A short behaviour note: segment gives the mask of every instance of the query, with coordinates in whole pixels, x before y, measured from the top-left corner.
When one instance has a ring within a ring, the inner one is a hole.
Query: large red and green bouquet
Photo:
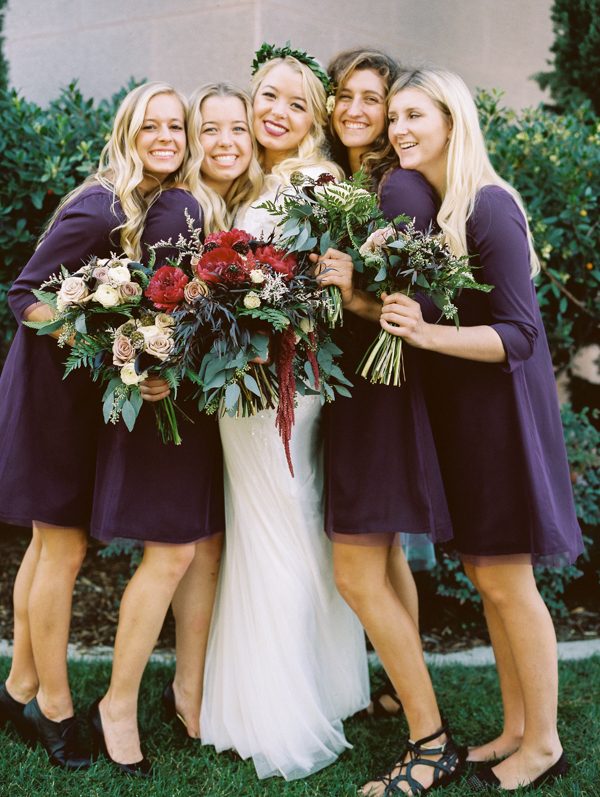
[[[327,300],[307,265],[303,267],[294,255],[268,242],[254,240],[246,231],[234,229],[209,235],[193,252],[186,243],[182,248],[181,259],[190,262],[193,276],[183,287],[183,295],[174,311],[175,325],[175,345],[183,374],[198,387],[198,409],[208,413],[223,412],[235,417],[246,417],[268,408],[276,409],[276,421],[291,469],[290,442],[296,394],[321,394],[324,400],[333,400],[336,392],[348,396],[348,381],[334,361],[339,352],[327,335]]]

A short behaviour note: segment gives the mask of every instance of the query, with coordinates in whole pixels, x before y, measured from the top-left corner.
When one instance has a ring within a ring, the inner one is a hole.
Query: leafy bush
[[[46,109],[26,100],[14,91],[0,91],[0,115],[3,121],[3,134],[0,140],[0,158],[3,164],[3,178],[0,182],[0,249],[3,253],[3,267],[0,284],[0,362],[3,360],[14,330],[14,320],[5,302],[8,287],[29,259],[42,229],[63,195],[72,189],[97,167],[99,156],[109,134],[116,109],[127,89],[121,91],[111,99],[96,104],[90,99],[84,99],[76,84],[72,82]]]
[[[599,341],[600,303],[600,262],[598,258],[600,247],[600,227],[597,222],[600,208],[600,119],[586,103],[572,113],[560,115],[540,108],[526,110],[519,114],[500,105],[501,94],[481,92],[478,98],[479,109],[493,164],[501,176],[516,187],[525,201],[537,250],[542,263],[542,272],[538,280],[538,295],[555,367],[567,366],[575,352],[582,345]]]
[[[563,108],[576,107],[587,99],[591,100],[596,113],[600,113],[600,0],[554,0],[551,14],[555,36],[555,40],[551,48],[555,59],[549,64],[555,68],[551,72],[539,72],[534,77],[542,89],[549,88],[553,99]]]

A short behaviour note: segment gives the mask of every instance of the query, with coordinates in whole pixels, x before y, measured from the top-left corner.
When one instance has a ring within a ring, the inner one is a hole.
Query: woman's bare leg
[[[475,577],[479,590],[495,611],[504,631],[504,643],[512,657],[522,696],[524,712],[523,736],[519,749],[495,767],[494,772],[504,788],[513,789],[520,785],[528,784],[552,766],[560,757],[562,749],[557,730],[558,675],[556,638],[551,617],[538,591],[531,566],[522,564],[503,564],[475,567]],[[506,670],[506,659],[501,656]],[[517,700],[514,696],[511,703],[516,704]]]
[[[81,528],[67,528],[51,526],[37,522],[33,524],[40,539],[40,553],[29,591],[28,616],[32,651],[39,683],[37,698],[40,709],[47,718],[56,722],[73,716],[74,712],[67,671],[67,649],[70,629],[73,589],[87,549],[87,532]]]
[[[196,544],[194,559],[178,586],[173,597],[172,606],[176,624],[176,667],[173,686],[178,714],[184,719],[189,737],[200,738],[199,720],[202,696],[205,657],[217,583],[223,543],[223,534],[218,534]]]
[[[99,708],[108,752],[115,761],[125,764],[133,764],[143,759],[137,721],[137,712],[139,689],[143,673],[157,640],[174,593],[194,557],[195,544],[176,545],[146,542],[142,561],[127,586],[122,598],[115,642],[113,666],[109,689],[100,702]]]
[[[16,576],[13,592],[14,622],[13,643],[13,654],[10,671],[6,681],[6,686],[9,693],[14,699],[22,703],[27,703],[37,694],[39,682],[32,649],[28,606],[31,587],[39,560],[41,549],[40,534],[34,525],[32,538],[26,551]]]

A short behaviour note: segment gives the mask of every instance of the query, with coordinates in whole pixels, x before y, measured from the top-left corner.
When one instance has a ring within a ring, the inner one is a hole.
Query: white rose
[[[250,278],[253,284],[263,284],[266,278],[263,271],[259,269],[252,269],[250,272]]]
[[[145,338],[145,352],[153,356],[162,361],[166,360],[173,348],[174,344],[172,336],[165,330],[160,330],[155,335]]]
[[[125,266],[119,265],[108,268],[108,280],[110,285],[117,287],[131,281],[131,275],[129,269]]]
[[[158,313],[155,317],[155,325],[159,330],[168,328],[174,326],[175,322],[173,317],[167,313]]]
[[[77,303],[85,298],[89,292],[84,280],[79,277],[67,277],[63,282],[57,296],[57,306],[60,311],[69,305]]]
[[[117,306],[121,301],[121,297],[119,289],[106,283],[99,285],[93,295],[92,299],[106,308]]]
[[[138,384],[148,376],[147,371],[140,374],[135,371],[135,366],[133,362],[128,362],[120,369],[120,377],[122,382],[126,385],[134,385]]]
[[[145,341],[151,338],[160,332],[159,327],[153,324],[151,325],[139,325],[137,331],[143,336]]]
[[[255,291],[251,291],[246,294],[243,300],[244,306],[248,309],[254,309],[258,308],[261,304],[261,300],[259,295]]]

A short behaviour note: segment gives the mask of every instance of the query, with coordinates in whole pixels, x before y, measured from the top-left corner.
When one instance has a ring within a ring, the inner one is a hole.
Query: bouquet
[[[407,295],[418,290],[430,296],[445,318],[452,319],[459,329],[458,310],[453,300],[457,292],[463,289],[470,289],[489,292],[492,286],[477,282],[472,273],[468,256],[457,257],[452,254],[440,236],[415,230],[413,220],[401,228],[396,224],[403,219],[399,217],[393,224],[372,233],[359,250],[366,270],[370,275],[367,290],[375,292],[379,296],[383,293],[403,292]],[[359,366],[359,374],[374,383],[399,386],[404,377],[402,357],[402,338],[382,330],[368,350]]]
[[[209,413],[220,411],[236,417],[246,417],[268,408],[276,408],[276,424],[283,442],[290,469],[293,473],[289,444],[294,417],[295,393],[320,393],[326,401],[335,397],[335,391],[348,396],[348,381],[334,361],[340,352],[323,332],[327,307],[323,292],[312,275],[300,266],[295,256],[267,242],[254,240],[245,230],[234,230],[209,234],[201,245],[197,235],[195,251],[181,245],[181,258],[189,258],[194,277],[184,286],[181,300],[175,310],[175,346],[185,376],[199,387],[199,410]],[[256,364],[255,359],[268,360],[270,350],[272,361]],[[159,242],[158,247],[171,242]]]
[[[167,312],[159,312],[144,302],[162,268],[151,279],[152,269],[125,257],[112,256],[108,259],[91,258],[89,262],[72,275],[63,267],[34,292],[36,298],[52,308],[54,315],[51,321],[25,322],[40,334],[47,334],[60,329],[59,346],[70,344],[71,350],[66,362],[65,377],[79,367],[89,367],[93,379],[107,383],[103,398],[104,421],[116,423],[121,416],[129,431],[133,428],[143,402],[138,384],[151,373],[157,373],[166,378],[173,388],[177,385],[176,371],[169,367],[174,348],[173,319]],[[173,402],[170,397],[154,405],[159,430],[164,442],[181,443]],[[169,309],[165,303],[160,309]]]
[[[383,217],[378,208],[377,197],[365,188],[366,178],[360,171],[350,180],[336,181],[331,174],[324,173],[315,180],[298,171],[291,175],[291,185],[280,190],[274,202],[266,202],[260,206],[273,215],[281,217],[277,226],[281,228],[279,243],[291,252],[308,253],[317,250],[323,255],[330,247],[349,253],[356,263],[359,247],[374,227],[383,223]],[[331,328],[343,322],[340,290],[335,285],[326,288],[329,299],[328,322]]]

